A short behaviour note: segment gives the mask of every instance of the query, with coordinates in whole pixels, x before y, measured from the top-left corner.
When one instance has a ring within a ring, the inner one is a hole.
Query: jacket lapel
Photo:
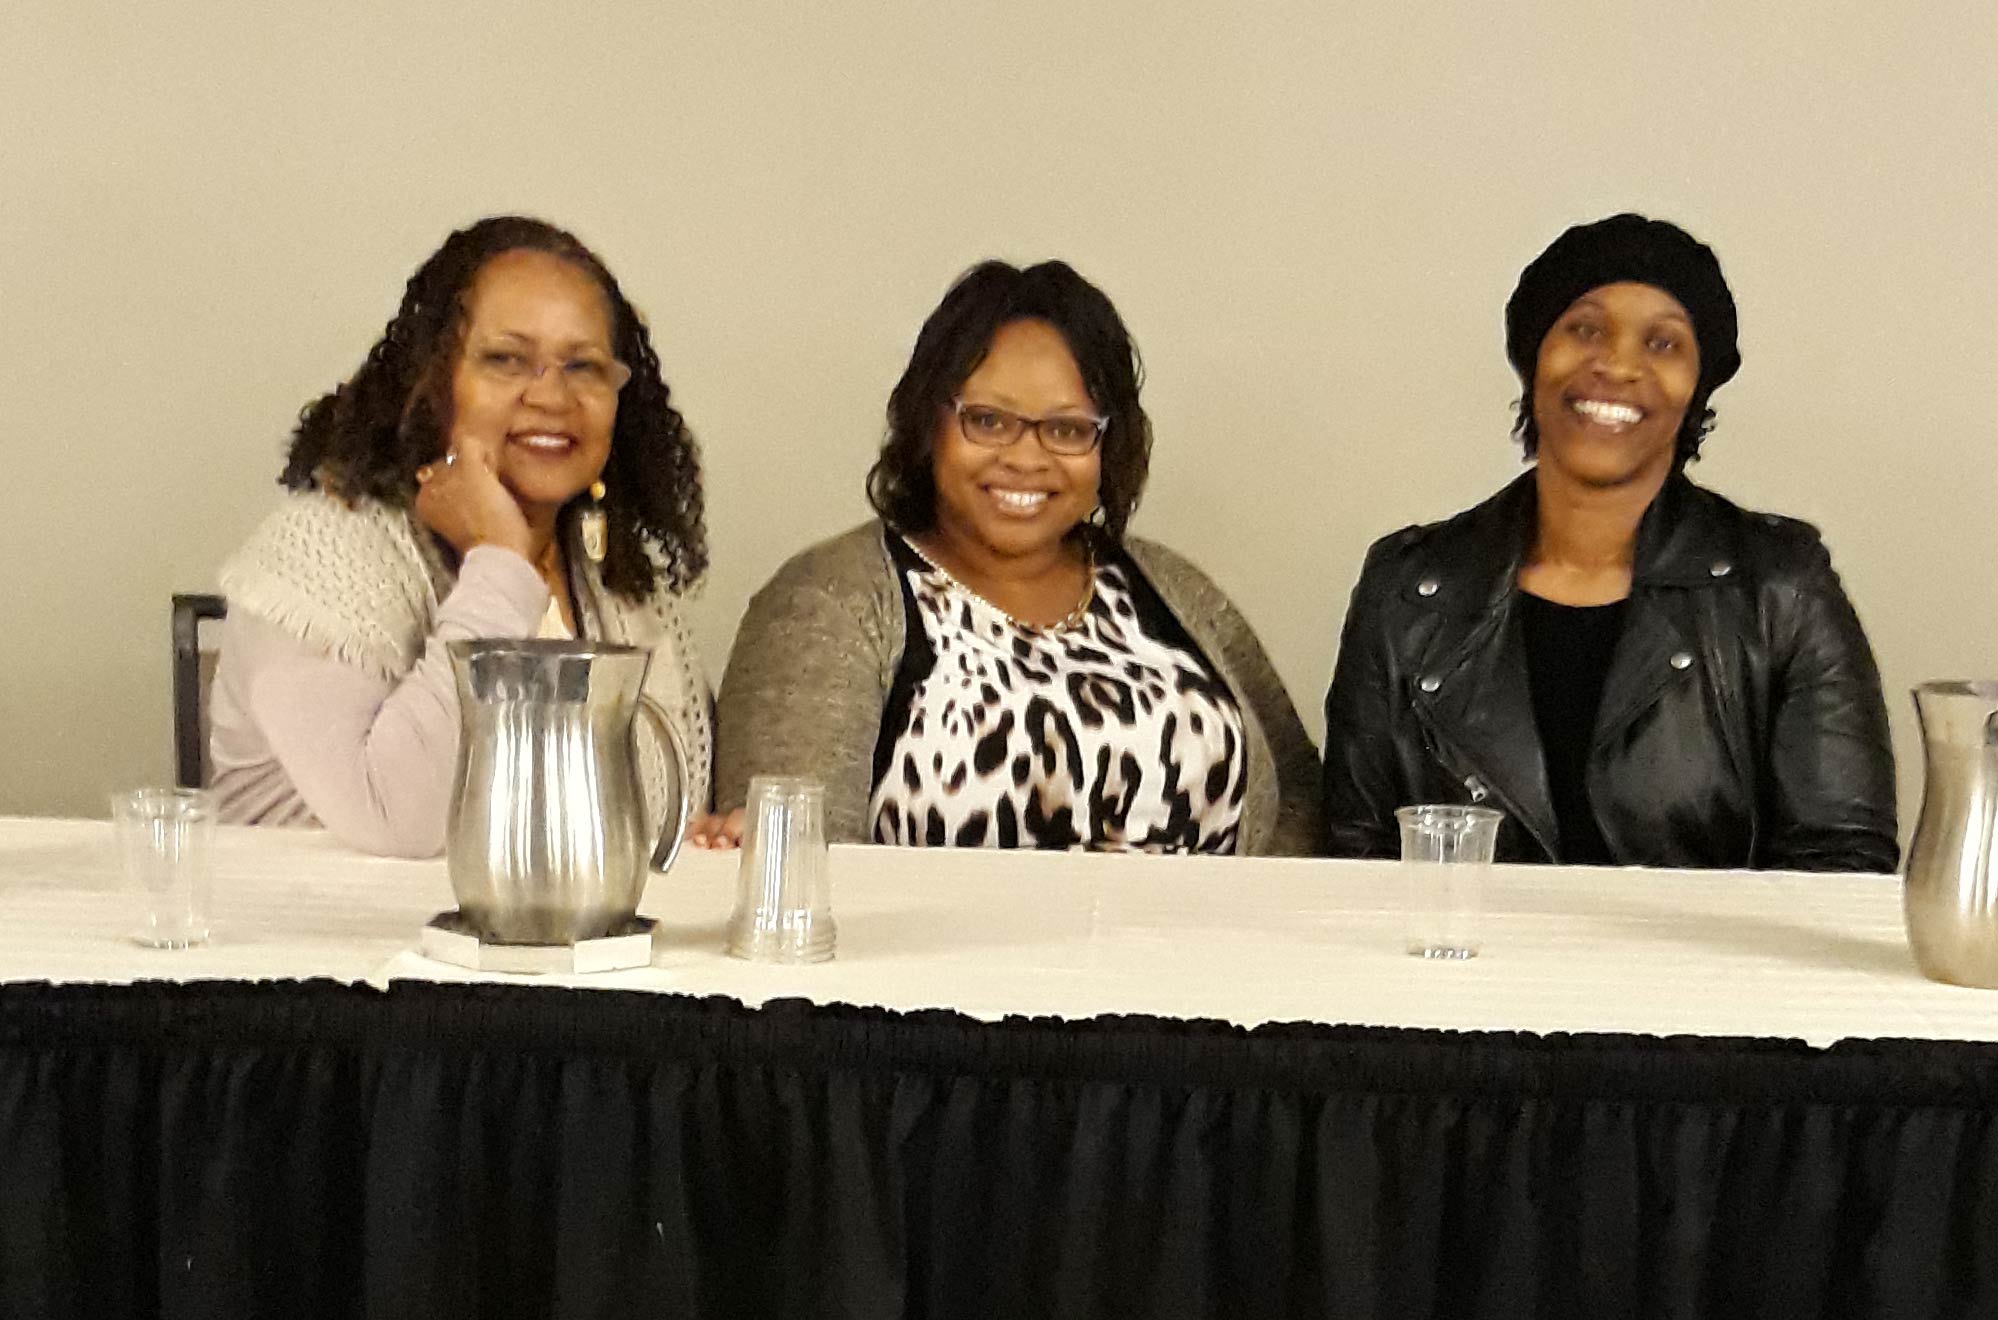
[[[1690,592],[1709,589],[1732,574],[1739,557],[1735,535],[1714,518],[1712,508],[1682,475],[1670,478],[1641,521],[1634,553],[1631,605],[1606,679],[1592,743],[1596,749],[1612,745],[1675,684],[1697,681],[1707,648],[1701,645],[1688,603]]]
[[[1474,801],[1482,796],[1507,813],[1552,856],[1556,855],[1558,834],[1540,739],[1534,719],[1521,623],[1509,600],[1498,603],[1478,627],[1467,630],[1442,659],[1425,663],[1417,684],[1416,702],[1446,757],[1446,763],[1466,776],[1465,787]],[[1428,679],[1439,684],[1432,694],[1423,689]]]
[[[1530,471],[1480,508],[1434,547],[1434,557],[1411,582],[1412,602],[1435,612],[1437,620],[1411,677],[1412,702],[1448,768],[1464,778],[1467,793],[1505,811],[1551,856],[1555,856],[1558,834],[1528,683],[1524,638],[1514,604],[1514,584],[1535,514],[1535,491]]]
[[[1671,598],[1661,593],[1634,593],[1605,680],[1591,744],[1594,749],[1614,744],[1626,729],[1651,708],[1674,681],[1683,681],[1693,653],[1677,622],[1670,615]]]

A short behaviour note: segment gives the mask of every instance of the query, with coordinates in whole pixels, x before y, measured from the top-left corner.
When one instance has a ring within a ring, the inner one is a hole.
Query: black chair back
[[[200,643],[200,622],[220,620],[226,616],[226,601],[222,596],[205,594],[173,594],[172,599],[172,700],[176,783],[183,787],[201,787],[206,781],[207,722],[205,712],[208,673]]]

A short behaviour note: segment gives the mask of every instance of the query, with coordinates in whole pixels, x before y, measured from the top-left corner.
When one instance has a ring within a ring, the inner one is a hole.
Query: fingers
[[[738,809],[725,815],[703,813],[695,817],[688,827],[686,842],[691,846],[706,850],[724,850],[739,846],[744,813]]]
[[[498,469],[500,454],[496,444],[467,429],[452,434],[450,447],[442,456],[417,468],[414,474],[418,487],[414,508],[419,520],[464,555],[480,545],[497,545],[533,560],[536,546],[517,497],[512,493]]]
[[[497,473],[502,438],[484,433],[471,428],[457,428],[452,434],[449,451],[445,459],[446,463],[454,462],[457,455],[463,455],[469,463],[476,463],[489,472]]]

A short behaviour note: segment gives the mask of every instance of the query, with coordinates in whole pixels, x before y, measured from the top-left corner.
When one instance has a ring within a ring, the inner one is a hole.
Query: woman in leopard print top
[[[1109,299],[1061,262],[1025,269],[990,261],[966,273],[927,321],[889,407],[889,432],[868,487],[880,519],[797,556],[751,601],[723,681],[717,731],[718,809],[740,807],[752,774],[804,774],[826,782],[828,830],[835,839],[905,844],[1261,853],[1308,853],[1315,835],[1315,756],[1286,692],[1251,630],[1216,587],[1177,555],[1124,534],[1147,474],[1151,432],[1138,398],[1138,357]]]

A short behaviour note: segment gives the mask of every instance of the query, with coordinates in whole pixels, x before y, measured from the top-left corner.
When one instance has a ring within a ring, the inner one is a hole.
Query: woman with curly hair
[[[479,636],[591,637],[650,649],[646,691],[665,708],[688,754],[691,798],[707,802],[711,743],[707,690],[679,603],[708,564],[697,448],[670,400],[646,327],[602,262],[572,235],[535,219],[496,216],[454,233],[410,278],[398,311],[354,377],[303,409],[281,479],[289,494],[220,574],[230,608],[211,702],[214,785],[225,820],[323,826],[365,851],[422,857],[441,850],[460,723],[447,642]],[[641,737],[640,766],[654,810],[664,810],[664,751]]]
[[[1265,853],[1306,852],[1315,837],[1314,753],[1286,692],[1249,626],[1209,578],[1164,547],[1124,535],[1147,474],[1152,431],[1140,403],[1138,357],[1110,300],[1063,262],[1023,270],[993,260],[963,275],[926,322],[888,406],[888,433],[867,487],[879,518],[796,556],[754,598],[738,633],[720,698],[719,808],[741,808],[752,775],[803,774],[825,782],[827,832],[836,839],[910,845]],[[733,812],[710,839],[726,843],[740,824]]]

